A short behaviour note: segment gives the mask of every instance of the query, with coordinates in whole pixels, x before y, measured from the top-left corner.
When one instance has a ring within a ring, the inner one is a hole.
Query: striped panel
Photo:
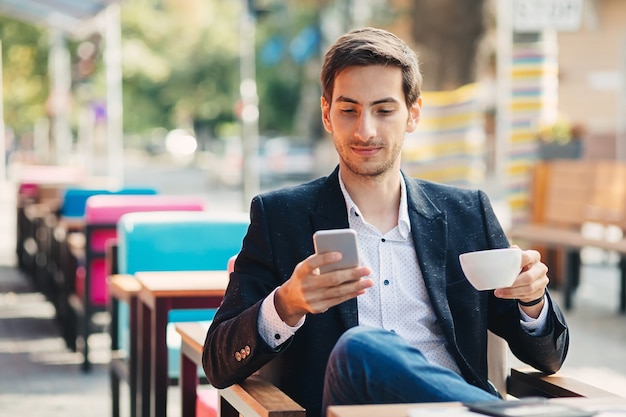
[[[511,116],[511,134],[509,143],[507,172],[508,176],[507,194],[511,210],[511,218],[512,224],[522,223],[528,220],[530,211],[530,183],[533,167],[537,160],[537,134],[540,123],[556,116],[558,105],[558,75],[557,52],[549,43],[540,41],[528,43],[514,43],[512,54],[511,83],[512,87],[510,108]]]
[[[424,92],[422,112],[419,125],[416,131],[406,136],[403,152],[403,169],[408,175],[433,181],[462,186],[476,186],[485,180],[485,139],[483,121],[479,100],[478,84],[470,84],[451,91],[439,92]]]

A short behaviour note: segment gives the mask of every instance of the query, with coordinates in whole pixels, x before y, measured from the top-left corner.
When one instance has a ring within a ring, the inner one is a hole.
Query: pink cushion
[[[218,397],[216,388],[211,387],[203,388],[197,390],[196,409],[196,417],[217,417],[218,401]]]
[[[96,278],[98,279],[91,279],[90,283],[91,287],[91,304],[97,306],[106,306],[108,294],[106,283],[106,270],[105,259],[97,259],[92,262],[90,269],[90,276],[95,278],[98,277],[103,277],[104,279]]]
[[[115,224],[123,214],[134,212],[161,211],[203,211],[206,207],[206,201],[203,197],[191,196],[157,195],[95,195],[87,199],[85,213],[86,224]]]
[[[37,196],[38,192],[38,188],[37,184],[33,183],[23,183],[19,185],[18,194],[18,195],[22,196],[26,198],[34,198]]]
[[[85,291],[85,277],[86,273],[85,268],[84,266],[78,266],[76,270],[75,276],[75,280],[74,284],[75,288],[75,293],[80,296],[81,299],[83,299]]]
[[[114,229],[109,229],[93,230],[90,236],[90,242],[89,242],[91,250],[97,252],[104,252],[106,248],[106,243],[110,240],[115,240],[117,236],[117,231],[113,228]]]
[[[106,306],[107,298],[108,294],[106,285],[106,281],[98,278],[106,276],[106,267],[104,259],[97,259],[92,262],[90,269],[90,276],[95,278],[90,281],[91,288],[90,300],[91,306]],[[75,292],[82,299],[84,298],[86,289],[86,268],[83,266],[79,266],[76,271],[75,282]]]
[[[128,195],[116,194],[114,195],[95,195],[88,198],[86,204],[85,215],[86,223],[92,227],[89,242],[86,243],[92,252],[104,253],[107,242],[117,237],[117,231],[114,226],[122,215],[131,212],[178,211],[203,211],[206,207],[206,199],[195,196],[151,195]],[[90,301],[94,306],[105,306],[108,296],[106,281],[106,267],[104,257],[94,259],[89,267]],[[77,283],[77,293],[84,296],[85,286],[84,281],[87,277],[77,277],[77,281],[81,280],[84,282]],[[107,228],[101,228],[97,225],[108,226]]]

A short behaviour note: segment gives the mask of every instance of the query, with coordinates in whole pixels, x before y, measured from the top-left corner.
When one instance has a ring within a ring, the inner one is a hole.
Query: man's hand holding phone
[[[342,256],[341,260],[330,264],[326,264],[319,267],[321,274],[337,270],[352,268],[359,266],[359,259],[356,232],[352,229],[332,229],[330,230],[321,230],[316,232],[313,236],[315,251],[318,254],[334,252],[340,252]]]
[[[274,301],[278,313],[282,320],[289,325],[295,325],[307,313],[317,314],[322,313],[334,306],[364,293],[366,289],[373,285],[372,279],[362,279],[371,273],[370,268],[359,266],[357,241],[355,231],[350,229],[337,229],[316,232],[314,236],[315,253],[298,264],[289,280],[276,291]]]

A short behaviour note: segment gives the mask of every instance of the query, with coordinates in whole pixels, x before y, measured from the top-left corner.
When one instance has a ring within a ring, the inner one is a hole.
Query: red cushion
[[[218,397],[216,388],[211,387],[205,387],[198,389],[197,393],[196,408],[196,417],[217,417],[218,401]]]
[[[78,266],[76,270],[75,281],[75,290],[76,294],[80,296],[81,300],[84,296],[85,290],[85,281],[86,271],[84,266]]]

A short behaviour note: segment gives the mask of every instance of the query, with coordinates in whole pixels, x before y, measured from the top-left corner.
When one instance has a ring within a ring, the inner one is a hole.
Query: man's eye
[[[357,112],[353,109],[348,108],[346,109],[341,109],[341,112],[343,113],[350,114],[348,113],[353,113]]]
[[[378,110],[379,113],[384,114],[389,114],[393,112],[393,109],[387,108],[382,108]]]

